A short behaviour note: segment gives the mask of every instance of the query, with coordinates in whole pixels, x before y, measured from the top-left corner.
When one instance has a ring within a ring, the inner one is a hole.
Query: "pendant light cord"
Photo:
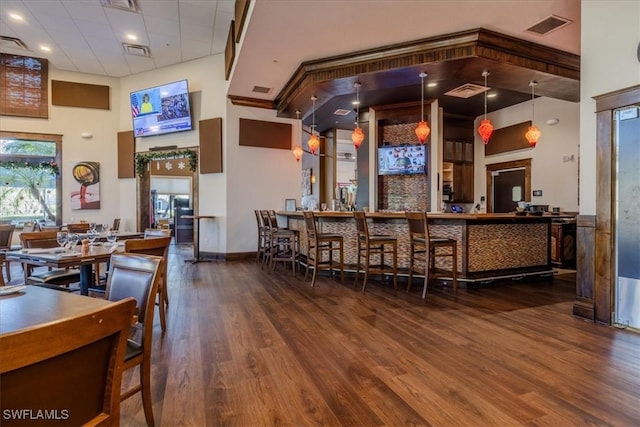
[[[484,84],[485,88],[484,99],[484,118],[486,121],[487,115],[487,78],[489,73],[486,71],[483,73],[484,77]]]
[[[420,74],[421,80],[421,121],[425,122],[424,121],[424,80],[426,76],[425,72]]]

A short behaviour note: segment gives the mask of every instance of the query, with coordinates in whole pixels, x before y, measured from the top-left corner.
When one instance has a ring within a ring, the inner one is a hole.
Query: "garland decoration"
[[[140,153],[135,153],[135,171],[138,176],[142,176],[145,172],[148,163],[153,160],[160,160],[182,158],[188,158],[189,170],[193,172],[197,171],[197,154],[194,150],[188,149],[183,149],[181,150],[168,151],[162,152]]]
[[[35,170],[41,170],[49,173],[54,176],[59,174],[59,168],[56,162],[43,162],[35,163],[37,162],[19,161],[0,161],[0,167],[8,169],[16,169],[27,168]]]

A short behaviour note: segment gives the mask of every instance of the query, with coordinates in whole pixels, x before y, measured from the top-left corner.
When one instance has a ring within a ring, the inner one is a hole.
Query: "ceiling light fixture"
[[[356,126],[352,134],[352,140],[355,148],[358,149],[362,143],[365,137],[362,128],[359,127],[359,107],[360,103],[359,98],[359,89],[361,85],[358,81],[353,85],[356,89],[356,117],[355,124]]]
[[[540,130],[534,125],[535,119],[535,108],[534,104],[535,100],[535,87],[538,83],[536,81],[532,81],[528,84],[532,89],[532,125],[530,126],[525,134],[525,137],[533,149],[535,147],[541,135]]]
[[[484,85],[485,89],[484,94],[484,118],[478,128],[478,132],[482,139],[485,145],[488,143],[491,136],[494,130],[494,127],[489,119],[487,119],[487,78],[490,73],[486,70],[481,73],[484,78]]]
[[[300,144],[298,144],[297,144],[292,151],[292,153],[297,162],[299,162],[302,157],[303,153],[303,151]],[[298,110],[296,110],[296,114],[297,118],[300,122],[301,132],[301,137],[300,142],[301,144],[302,138],[302,127],[303,125],[301,120],[300,121],[300,117],[301,112]]]
[[[427,78],[427,73],[421,71],[420,75],[421,81],[421,120],[417,126],[415,130],[416,135],[418,138],[421,144],[424,144],[426,139],[430,132],[430,128],[428,124],[424,119],[424,80],[426,76]]]
[[[311,97],[312,103],[312,117],[311,132],[311,136],[308,142],[309,150],[314,156],[319,147],[320,143],[318,138],[315,133],[316,124],[315,123],[315,103],[317,99],[316,95]]]

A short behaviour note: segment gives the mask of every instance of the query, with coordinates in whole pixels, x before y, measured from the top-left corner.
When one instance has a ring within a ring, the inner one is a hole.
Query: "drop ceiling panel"
[[[159,17],[146,17],[145,21],[149,30],[149,38],[153,43],[155,35],[160,35],[168,37],[176,38],[180,38],[180,27],[177,21]]]
[[[63,0],[63,4],[71,17],[75,20],[84,20],[106,24],[107,22],[106,16],[99,2],[91,2],[72,0]]]
[[[145,17],[145,19],[149,17],[154,18],[161,18],[173,21],[179,21],[179,11],[178,2],[174,1],[142,0],[138,0],[138,4]]]
[[[210,55],[210,50],[211,48],[210,43],[193,40],[183,40],[182,47],[182,51],[183,61],[186,61],[201,58]]]
[[[189,26],[193,25],[200,26],[211,26],[215,18],[215,2],[198,2],[194,3],[182,2],[180,5],[180,21],[183,31],[188,28],[184,26]]]

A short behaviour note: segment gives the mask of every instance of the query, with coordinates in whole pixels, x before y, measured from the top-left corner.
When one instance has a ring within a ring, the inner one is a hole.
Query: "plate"
[[[12,286],[8,286],[0,287],[0,296],[14,294],[26,289],[26,285],[10,285]]]

